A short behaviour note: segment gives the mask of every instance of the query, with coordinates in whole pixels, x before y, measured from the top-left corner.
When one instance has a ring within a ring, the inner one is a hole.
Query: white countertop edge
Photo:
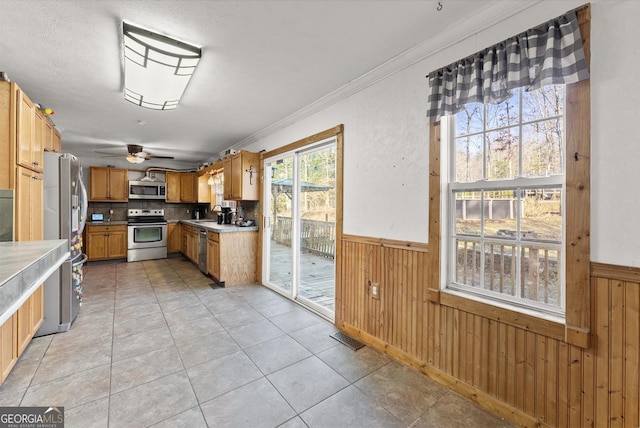
[[[215,220],[208,221],[204,221],[180,220],[180,223],[188,225],[194,227],[204,229],[216,233],[225,233],[248,232],[252,232],[260,230],[257,224],[250,226],[238,226],[230,224],[217,224]],[[205,224],[209,222],[209,225]],[[216,223],[212,225],[211,223]]]
[[[4,324],[22,305],[36,290],[39,286],[61,266],[63,262],[69,258],[70,254],[71,253],[67,252],[62,255],[62,257],[54,263],[51,267],[32,284],[31,284],[26,292],[0,316],[0,325]]]

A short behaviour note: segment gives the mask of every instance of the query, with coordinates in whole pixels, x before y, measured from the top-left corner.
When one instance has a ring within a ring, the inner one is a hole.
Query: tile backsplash
[[[209,207],[208,203],[199,204],[193,203],[168,203],[156,200],[134,200],[127,202],[114,203],[102,202],[89,202],[88,211],[88,218],[90,219],[92,213],[103,213],[105,221],[110,218],[113,221],[127,221],[127,209],[164,209],[166,220],[188,220],[194,217],[194,210],[197,206],[202,210],[208,211],[203,218],[216,219],[216,215],[211,213]],[[238,204],[245,219],[254,219],[257,217],[259,202],[255,201],[243,201]],[[113,210],[113,214],[109,214],[109,210]]]

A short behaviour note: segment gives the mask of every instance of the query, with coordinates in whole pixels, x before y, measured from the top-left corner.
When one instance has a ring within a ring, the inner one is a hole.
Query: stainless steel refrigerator
[[[51,152],[44,152],[44,196],[43,200],[44,212],[44,239],[68,239],[70,256],[60,267],[58,271],[53,274],[44,282],[44,321],[35,336],[40,336],[67,331],[78,314],[82,298],[82,269],[87,256],[82,252],[82,233],[86,220],[88,201],[86,190],[82,178],[82,168],[77,157],[67,153],[63,154]]]

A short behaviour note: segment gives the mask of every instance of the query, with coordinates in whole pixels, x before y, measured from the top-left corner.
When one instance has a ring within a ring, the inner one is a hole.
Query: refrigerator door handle
[[[88,259],[88,256],[84,253],[82,253],[80,258],[81,259],[76,261],[75,258],[72,264],[74,267],[85,263]]]
[[[80,173],[79,181],[82,199],[82,211],[81,216],[82,220],[78,230],[78,234],[82,234],[85,227],[87,221],[88,209],[88,198],[87,191],[82,178],[82,173]]]

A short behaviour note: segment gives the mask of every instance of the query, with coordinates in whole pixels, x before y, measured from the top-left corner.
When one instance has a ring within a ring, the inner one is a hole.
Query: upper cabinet
[[[89,184],[89,201],[114,202],[128,202],[128,170],[124,169],[103,167],[90,167]]]
[[[43,210],[42,141],[42,121],[44,117],[18,85],[12,82],[0,81],[0,154],[0,188],[11,189],[15,191],[15,230],[14,240],[18,241],[37,240],[43,239]]]
[[[50,121],[48,120],[46,116],[43,116],[41,127],[41,132],[44,149],[46,151],[58,152],[59,154],[61,151],[61,136]]]
[[[181,173],[181,193],[181,202],[197,202],[197,195],[196,182],[197,178],[195,172],[187,172],[185,173]]]
[[[165,176],[166,186],[166,202],[181,202],[180,198],[181,190],[181,184],[180,179],[181,173],[177,172],[171,172],[167,171]]]
[[[167,172],[165,178],[167,188],[166,191],[166,202],[209,202],[209,200],[200,200],[198,175],[194,172]]]
[[[210,176],[208,173],[204,173],[197,177],[197,201],[200,203],[211,203],[211,187],[208,182]]]
[[[42,172],[43,159],[42,150],[42,138],[41,125],[43,118],[42,114],[38,110],[26,94],[16,86],[15,94],[16,98],[16,163],[21,166],[31,169],[38,172]]]
[[[43,240],[43,175],[26,168],[19,166],[16,169],[16,184],[15,231],[14,239],[18,241]]]
[[[223,160],[224,177],[224,200],[259,200],[259,194],[258,176],[259,168],[259,154],[248,152],[241,152]]]

